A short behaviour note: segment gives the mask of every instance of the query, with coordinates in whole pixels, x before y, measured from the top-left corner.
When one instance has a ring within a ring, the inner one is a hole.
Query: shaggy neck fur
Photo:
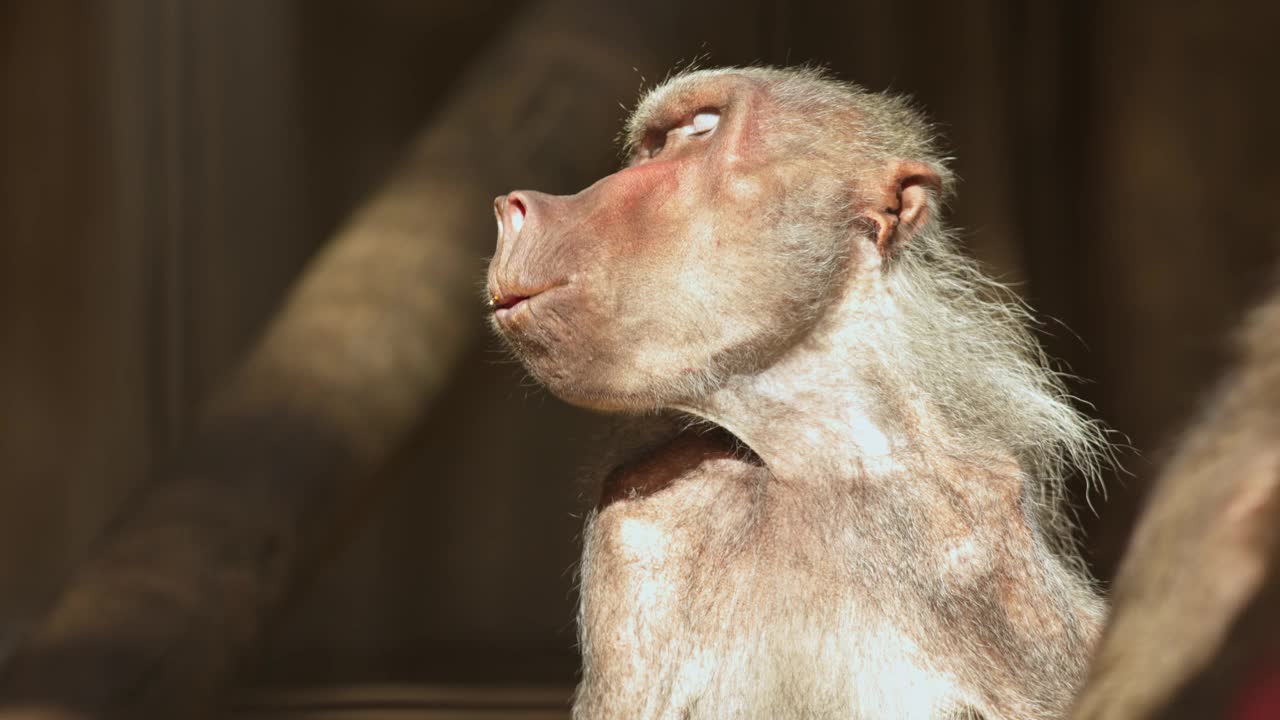
[[[889,474],[926,462],[1016,463],[1026,477],[1024,501],[1051,544],[1073,558],[1071,520],[1063,514],[1062,487],[1064,474],[1074,468],[1093,480],[1105,447],[1101,429],[1074,409],[1059,375],[1052,370],[1031,332],[1027,310],[1007,289],[983,275],[975,264],[958,251],[952,238],[934,221],[887,263],[874,251],[853,253],[843,283],[812,333],[768,367],[756,373],[732,376],[703,398],[678,409],[725,427],[753,449],[781,483],[837,482]]]
[[[814,332],[768,367],[754,374],[734,376],[703,401],[682,409],[726,428],[753,449],[779,481],[802,483],[889,473],[901,466],[896,459],[923,442],[940,441],[943,428],[931,419],[920,390],[906,382],[901,372],[893,372],[890,358],[882,350],[881,329],[896,324],[897,311],[880,272],[879,255],[867,252],[843,290],[841,299],[819,322]]]

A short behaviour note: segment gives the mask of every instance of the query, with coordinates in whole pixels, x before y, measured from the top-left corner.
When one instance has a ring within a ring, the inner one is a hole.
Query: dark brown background
[[[354,204],[390,170],[403,144],[450,92],[454,80],[521,6],[496,0],[218,3],[199,0],[128,0],[116,3],[16,0],[0,4],[0,647],[43,607],[131,492],[145,485],[187,432],[204,397],[253,339],[299,269]],[[868,86],[911,92],[944,125],[963,183],[952,213],[980,257],[1051,317],[1045,342],[1083,379],[1075,390],[1142,453],[1122,454],[1130,475],[1109,477],[1107,498],[1082,513],[1096,571],[1109,577],[1154,464],[1227,357],[1224,332],[1269,279],[1280,242],[1280,53],[1272,46],[1280,12],[1269,2],[996,2],[745,2],[752,9],[707,38],[708,63],[819,61]],[[409,460],[359,532],[279,620],[251,674],[255,682],[390,681],[395,680],[568,682],[573,674],[572,570],[581,505],[577,447],[590,441],[593,420],[528,386],[491,342],[477,347],[429,418]],[[476,223],[491,223],[488,207],[476,207]]]

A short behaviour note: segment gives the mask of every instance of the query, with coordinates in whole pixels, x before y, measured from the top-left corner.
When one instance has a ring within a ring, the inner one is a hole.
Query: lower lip
[[[543,296],[563,291],[569,287],[569,283],[565,282],[556,284],[521,298],[511,305],[494,309],[494,315],[497,320],[504,321],[513,319],[516,313],[522,313],[528,311],[531,306],[531,302],[537,299],[542,303]]]
[[[514,313],[527,306],[531,298],[523,298],[514,304],[509,306],[496,309],[494,313],[497,320],[501,322],[510,318]]]

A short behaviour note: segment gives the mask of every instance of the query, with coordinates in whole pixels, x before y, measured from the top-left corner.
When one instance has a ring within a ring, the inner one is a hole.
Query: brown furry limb
[[[1280,298],[1278,294],[1255,313],[1242,336],[1241,362],[1199,421],[1189,429],[1142,518],[1115,584],[1113,612],[1073,717],[1078,720],[1205,719],[1228,717],[1258,678],[1255,673],[1280,650],[1280,625],[1275,604],[1280,580],[1280,555],[1276,544],[1280,530]]]

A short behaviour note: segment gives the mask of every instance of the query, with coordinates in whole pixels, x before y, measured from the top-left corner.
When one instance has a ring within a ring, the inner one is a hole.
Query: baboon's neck
[[[905,458],[916,459],[949,436],[924,393],[893,366],[897,351],[886,329],[899,321],[898,312],[877,272],[847,288],[841,300],[819,322],[811,334],[768,367],[753,374],[735,376],[700,403],[683,409],[723,426],[752,448],[779,479],[796,481],[886,474],[905,469]]]

